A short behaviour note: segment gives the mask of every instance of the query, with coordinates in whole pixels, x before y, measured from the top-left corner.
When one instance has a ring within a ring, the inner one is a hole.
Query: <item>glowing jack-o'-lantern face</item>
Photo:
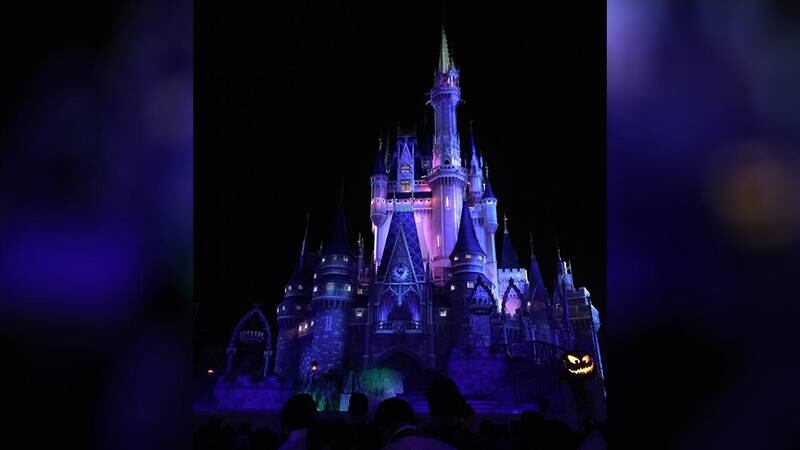
[[[578,355],[569,353],[565,353],[563,360],[564,365],[568,372],[575,375],[587,376],[593,373],[595,366],[594,361],[590,354]]]

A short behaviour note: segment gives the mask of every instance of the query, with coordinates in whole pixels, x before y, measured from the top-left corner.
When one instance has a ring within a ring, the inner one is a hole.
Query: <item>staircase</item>
[[[504,414],[513,413],[517,410],[528,409],[534,409],[535,405],[515,405],[513,387],[509,386],[500,386],[492,394],[482,397],[466,398],[467,403],[473,408],[476,414]],[[426,397],[423,393],[409,393],[399,395],[396,397],[408,401],[415,413],[429,413],[429,410]]]

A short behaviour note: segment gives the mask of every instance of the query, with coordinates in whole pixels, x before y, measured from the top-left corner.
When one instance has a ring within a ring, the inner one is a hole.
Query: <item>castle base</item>
[[[248,376],[239,376],[229,382],[220,377],[214,390],[214,396],[219,410],[257,410],[278,411],[292,395],[292,390],[282,389],[276,378],[272,376],[260,381],[254,381]]]
[[[462,394],[466,396],[483,396],[493,394],[498,388],[498,383],[506,374],[506,366],[503,354],[492,354],[488,348],[477,348],[466,354],[460,349],[454,349],[450,357],[447,370],[448,376],[452,378],[458,386]]]

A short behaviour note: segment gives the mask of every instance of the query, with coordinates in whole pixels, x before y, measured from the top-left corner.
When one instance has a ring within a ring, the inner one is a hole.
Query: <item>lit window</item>
[[[343,258],[344,262],[348,262],[349,260],[350,259],[346,256]]]
[[[410,166],[408,165],[402,165],[401,168],[401,173],[410,173]]]
[[[311,324],[312,328],[314,326],[314,322],[312,319]]]
[[[286,306],[285,305],[280,308],[284,311],[286,310]]]
[[[300,305],[296,305],[296,310],[298,311],[302,310],[302,307]]]
[[[411,190],[411,186],[410,181],[406,180],[402,180],[401,183],[401,191],[404,192],[410,192]]]
[[[303,290],[303,286],[302,285],[298,285],[297,287],[299,290]]]
[[[362,309],[356,309],[355,312],[355,316],[358,317],[362,317],[364,312],[364,310]]]
[[[292,289],[291,285],[289,285],[288,288],[289,291],[293,290]]]
[[[466,254],[465,257],[467,259],[471,259],[471,255],[470,254]]]
[[[351,285],[347,284],[345,286],[345,290],[348,292],[352,291],[351,290]]]
[[[450,288],[451,291],[453,291],[457,288],[456,287],[455,285],[451,285]]]
[[[440,309],[439,313],[440,317],[447,317],[447,310],[445,309]]]
[[[316,286],[313,287],[313,292],[316,292],[314,293],[318,292],[318,287]]]
[[[474,288],[474,283],[470,281],[469,280],[466,284],[466,287],[472,289],[470,288]]]
[[[317,278],[317,274],[315,272],[313,275],[313,279],[316,279]]]
[[[527,306],[530,307],[531,306],[531,302],[527,302]]]
[[[276,313],[279,313],[280,311],[280,307],[277,307],[276,309]]]
[[[326,259],[324,256],[321,261],[322,262],[324,263],[326,260]]]
[[[335,287],[334,283],[327,283],[326,288],[326,290],[333,290]]]
[[[454,261],[458,261],[460,258],[458,256],[454,256]]]
[[[363,295],[364,293],[364,289],[360,288],[356,290],[358,295]]]
[[[440,248],[441,246],[441,242],[440,235],[437,234],[436,240],[437,246],[437,248]]]
[[[445,206],[448,210],[450,207],[449,197],[445,197]]]
[[[302,325],[298,325],[298,332],[302,331]]]

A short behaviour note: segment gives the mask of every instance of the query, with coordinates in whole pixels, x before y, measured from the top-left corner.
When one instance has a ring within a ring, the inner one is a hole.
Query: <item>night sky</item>
[[[346,210],[352,243],[360,231],[371,245],[369,210],[371,172],[379,136],[388,131],[432,123],[431,108],[424,106],[438,55],[442,12],[433,2],[373,2],[368,4],[279,1],[230,6],[196,5],[195,136],[195,292],[198,303],[196,337],[210,341],[225,340],[241,314],[259,301],[268,313],[278,301],[300,247],[306,211],[311,213],[310,245],[315,250],[327,235],[342,181],[345,187]],[[565,259],[572,259],[576,285],[588,287],[603,319],[605,312],[605,11],[602,2],[576,11],[574,5],[539,5],[535,10],[485,3],[479,7],[459,4],[444,7],[444,18],[451,54],[460,70],[463,103],[458,108],[464,155],[468,150],[468,122],[473,119],[477,144],[489,166],[493,189],[499,200],[499,214],[508,213],[512,239],[522,262],[528,263],[528,231],[533,231],[536,254],[548,287],[552,282],[557,241]]]

